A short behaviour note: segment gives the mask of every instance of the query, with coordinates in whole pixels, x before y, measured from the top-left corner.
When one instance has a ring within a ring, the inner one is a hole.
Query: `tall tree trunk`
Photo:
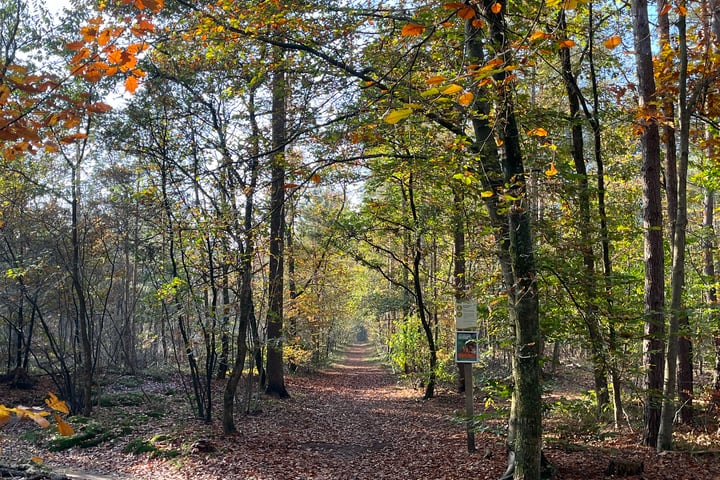
[[[714,225],[714,191],[708,188],[705,193],[704,242],[704,267],[705,281],[709,284],[705,297],[706,303],[711,313],[714,325],[716,329],[714,333],[715,361],[713,376],[713,387],[715,391],[720,391],[720,311],[717,304],[718,296],[715,288],[716,274],[714,263],[715,232]],[[710,0],[711,22],[714,50],[720,50],[720,0]],[[709,154],[707,158],[713,160],[717,152],[710,141],[708,145]],[[708,136],[712,135],[708,131]]]
[[[511,474],[515,480],[538,480],[541,474],[541,453],[542,430],[539,350],[541,342],[539,324],[539,311],[533,246],[523,161],[510,85],[505,85],[506,71],[494,76],[499,86],[495,129],[504,148],[504,155],[501,162],[502,175],[498,175],[499,152],[490,152],[488,147],[493,145],[492,128],[483,117],[473,118],[477,148],[483,167],[482,184],[493,189],[493,198],[502,193],[503,184],[511,197],[519,199],[506,204],[507,216],[504,228],[498,218],[494,218],[501,232],[506,227],[507,241],[499,238],[499,245],[507,250],[500,257],[509,293],[509,316],[515,331],[515,344],[513,358],[513,376],[515,385],[511,410],[508,442],[510,449],[509,468],[503,478]],[[488,42],[492,51],[498,52],[505,65],[512,64],[505,20],[506,1],[499,2],[501,9],[493,8],[497,3],[493,0],[484,0],[479,6],[479,17],[487,20],[489,29]],[[485,61],[482,32],[469,21],[466,25],[466,42],[472,63]],[[499,199],[487,203],[492,218],[498,213],[495,207]],[[478,112],[489,111],[490,106],[480,100],[477,105]]]
[[[222,424],[224,433],[231,433],[237,430],[234,421],[234,408],[238,385],[243,373],[248,350],[247,333],[249,328],[253,337],[257,334],[257,321],[255,317],[255,310],[252,287],[253,275],[253,260],[255,253],[255,237],[253,223],[255,192],[257,184],[259,161],[259,130],[256,119],[255,102],[255,90],[251,89],[248,102],[249,118],[252,131],[253,145],[248,166],[249,170],[249,181],[246,186],[246,192],[244,212],[241,229],[237,217],[233,217],[233,223],[236,227],[235,235],[240,239],[244,239],[244,247],[240,253],[239,291],[238,300],[239,309],[236,342],[236,355],[232,370],[229,375],[223,394],[223,417]],[[253,344],[257,349],[258,339],[253,338]],[[257,364],[260,371],[262,364]]]
[[[412,214],[414,235],[412,272],[413,280],[413,289],[418,313],[425,336],[429,352],[429,369],[427,382],[425,388],[424,399],[429,399],[434,397],[434,393],[436,381],[437,359],[437,351],[432,328],[425,304],[420,272],[423,248],[422,243],[422,233],[420,229],[420,222],[415,202],[415,191],[413,183],[413,177],[411,172],[408,184],[408,194],[409,206]]]
[[[565,83],[569,104],[572,141],[572,155],[577,176],[578,202],[580,211],[579,220],[580,239],[584,270],[582,274],[585,297],[585,304],[582,314],[588,329],[588,335],[591,351],[598,416],[609,402],[609,394],[607,382],[607,359],[604,341],[601,334],[598,309],[596,301],[598,297],[595,266],[595,256],[593,250],[591,233],[593,221],[591,217],[590,202],[590,194],[587,170],[584,155],[584,147],[583,130],[581,121],[580,97],[575,76],[572,70],[570,54],[570,49],[565,47],[559,50],[562,68],[562,73]],[[560,31],[564,34],[566,29],[565,10],[561,10],[559,25]]]
[[[687,88],[687,71],[688,63],[686,29],[686,16],[680,15],[677,21],[680,54],[679,103],[680,131],[680,160],[677,170],[677,207],[672,256],[671,297],[671,308],[668,334],[662,409],[658,443],[657,447],[659,451],[672,449],[672,438],[673,424],[676,408],[675,402],[680,322],[687,318],[683,304],[683,296],[685,288],[685,262],[687,219],[687,180],[689,153],[690,116],[688,107]]]
[[[79,162],[71,165],[72,182],[71,189],[71,245],[72,249],[71,270],[72,284],[77,303],[76,310],[76,321],[79,330],[81,353],[81,380],[82,402],[81,411],[84,416],[90,416],[92,412],[93,354],[89,322],[90,318],[88,313],[87,302],[82,275],[82,261],[80,253],[79,225],[80,207],[80,191],[81,171]]]
[[[619,428],[622,417],[622,394],[621,382],[618,365],[617,340],[614,323],[615,322],[613,302],[612,277],[613,272],[610,251],[610,244],[606,203],[606,192],[604,175],[604,159],[602,153],[602,134],[600,121],[598,117],[600,109],[600,95],[594,59],[595,29],[593,4],[590,2],[588,15],[589,47],[589,53],[588,57],[592,91],[592,113],[584,103],[583,106],[586,116],[593,130],[593,146],[594,158],[597,170],[596,178],[597,186],[597,205],[599,220],[599,229],[602,254],[603,274],[608,315],[608,341],[609,359],[608,366],[613,388],[613,404],[615,428]]]
[[[281,49],[276,48],[272,87],[272,117],[271,121],[273,154],[271,164],[270,223],[268,297],[267,328],[267,376],[266,393],[281,398],[290,397],[284,382],[283,343],[284,250],[285,213],[286,141],[286,130],[287,116],[286,112],[287,90],[284,57]]]
[[[657,121],[658,113],[655,106],[656,95],[647,0],[632,0],[633,31],[639,95],[640,120],[642,151],[642,182],[645,264],[645,286],[644,303],[645,315],[644,366],[646,370],[643,445],[657,447],[663,383],[664,347],[664,259],[661,191],[660,142]]]

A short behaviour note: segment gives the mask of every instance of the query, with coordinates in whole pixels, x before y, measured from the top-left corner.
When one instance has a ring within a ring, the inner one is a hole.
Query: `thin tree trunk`
[[[77,322],[79,329],[81,352],[82,352],[81,367],[82,411],[83,416],[90,416],[92,412],[92,397],[93,367],[92,346],[90,336],[89,318],[81,266],[79,230],[80,188],[80,166],[76,164],[71,166],[72,178],[71,221],[71,242],[72,250],[71,271],[72,283],[77,303]]]
[[[595,256],[593,251],[591,231],[593,222],[591,217],[590,204],[590,195],[588,177],[584,154],[583,128],[581,122],[580,100],[575,77],[572,71],[570,52],[570,48],[560,48],[559,53],[569,102],[572,142],[572,154],[577,175],[578,201],[580,211],[579,220],[580,238],[584,269],[582,276],[583,280],[585,297],[585,305],[582,314],[588,329],[588,335],[591,351],[598,416],[609,402],[609,394],[607,382],[607,357],[605,351],[605,343],[602,337],[596,302],[598,297],[595,267]],[[561,9],[559,25],[559,29],[564,33],[566,28],[565,11]]]
[[[436,380],[437,360],[437,352],[432,327],[428,318],[427,311],[425,304],[420,274],[420,268],[422,257],[422,233],[420,230],[420,223],[415,202],[415,191],[413,183],[413,177],[411,172],[408,184],[408,196],[410,209],[412,214],[414,230],[413,269],[412,267],[413,281],[413,286],[418,312],[429,349],[429,371],[427,383],[425,387],[424,399],[429,399],[434,397],[434,392]]]
[[[672,251],[671,303],[670,321],[667,342],[667,350],[660,429],[657,447],[659,451],[672,449],[672,436],[676,405],[675,400],[677,376],[677,364],[679,341],[679,331],[681,319],[686,317],[683,306],[683,296],[685,288],[685,263],[687,216],[687,180],[689,153],[690,116],[688,108],[687,89],[687,44],[685,15],[680,15],[677,21],[680,56],[679,98],[680,134],[680,160],[677,170],[677,206],[674,243]]]

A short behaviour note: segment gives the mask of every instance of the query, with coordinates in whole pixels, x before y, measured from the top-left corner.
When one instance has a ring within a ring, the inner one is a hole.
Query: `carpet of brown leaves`
[[[358,345],[348,348],[341,363],[325,371],[305,376],[289,376],[286,383],[293,398],[286,400],[262,399],[260,413],[239,418],[237,424],[241,432],[230,436],[223,435],[218,421],[206,426],[187,413],[185,418],[178,418],[184,399],[162,406],[169,414],[134,426],[134,433],[84,449],[77,448],[57,453],[47,451],[27,439],[27,431],[33,425],[16,425],[2,430],[0,462],[35,456],[44,459],[44,466],[55,471],[73,472],[74,478],[180,480],[254,479],[260,480],[317,479],[498,479],[506,468],[506,458],[502,438],[489,432],[476,435],[477,453],[467,453],[465,427],[456,420],[464,406],[464,399],[460,394],[444,391],[431,401],[420,400],[422,392],[399,384],[393,375],[370,359],[370,346]],[[663,480],[720,479],[720,460],[712,451],[700,454],[672,453],[661,455],[637,445],[637,433],[617,436],[600,444],[579,446],[551,444],[545,454],[557,467],[557,478],[561,480],[590,480],[606,478],[603,473],[611,457],[644,462],[644,474],[629,479]],[[143,454],[123,453],[123,447],[134,438],[148,438],[164,433],[160,446],[177,449],[180,455],[173,458]],[[126,414],[111,408],[102,417],[106,423]],[[187,448],[199,444],[202,448]]]

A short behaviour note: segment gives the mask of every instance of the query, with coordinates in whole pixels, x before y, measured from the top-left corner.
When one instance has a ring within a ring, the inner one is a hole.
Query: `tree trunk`
[[[283,337],[284,251],[285,209],[285,185],[286,167],[285,163],[286,135],[286,102],[287,92],[283,51],[276,47],[272,87],[272,136],[273,154],[271,164],[270,224],[267,329],[267,374],[266,393],[281,398],[290,397],[284,382],[283,345]]]
[[[413,177],[411,172],[408,184],[408,198],[413,220],[414,232],[413,266],[412,268],[414,293],[419,316],[429,349],[429,369],[427,383],[425,387],[424,399],[429,399],[434,397],[434,392],[436,381],[437,359],[437,352],[432,327],[428,318],[427,311],[424,300],[424,296],[420,274],[420,268],[422,257],[422,233],[420,230],[420,223],[414,198],[415,194],[413,183]]]
[[[632,0],[633,31],[638,82],[641,136],[642,150],[642,186],[645,256],[645,291],[644,300],[645,316],[644,365],[646,372],[643,445],[657,447],[663,382],[664,348],[664,259],[661,191],[660,142],[657,121],[658,113],[654,107],[655,97],[655,85],[647,0]]]
[[[604,341],[602,337],[596,301],[598,297],[595,267],[595,258],[592,246],[592,237],[591,232],[593,223],[590,207],[590,194],[587,170],[584,158],[584,150],[583,129],[580,120],[581,116],[579,92],[576,79],[572,71],[570,49],[566,47],[559,50],[562,67],[562,74],[564,79],[569,102],[572,142],[572,155],[578,180],[577,180],[579,212],[580,247],[583,259],[584,270],[582,274],[585,297],[585,304],[582,314],[588,329],[588,335],[593,365],[594,383],[597,402],[597,410],[598,416],[609,402],[609,394],[607,382],[607,359]],[[559,27],[560,31],[564,33],[566,29],[565,16],[565,11],[561,9]]]
[[[677,22],[680,59],[679,98],[680,133],[680,160],[677,170],[677,209],[672,252],[671,307],[670,323],[668,334],[662,409],[658,443],[657,447],[659,451],[672,449],[672,438],[673,424],[676,408],[675,400],[677,376],[677,365],[679,342],[679,330],[682,319],[687,319],[683,304],[683,296],[685,288],[685,261],[687,220],[687,179],[689,155],[690,117],[688,106],[687,91],[687,64],[688,63],[685,15],[679,15]]]
[[[485,174],[484,184],[492,189],[493,197],[506,193],[519,200],[508,201],[506,223],[507,240],[499,239],[500,247],[507,247],[506,253],[501,253],[501,263],[509,292],[509,316],[515,331],[515,345],[513,357],[513,375],[515,386],[513,393],[508,440],[510,450],[509,461],[515,480],[538,480],[541,474],[542,409],[541,400],[539,350],[541,342],[539,326],[539,313],[533,243],[531,232],[524,168],[511,91],[505,84],[506,74],[504,70],[494,76],[499,86],[496,110],[496,131],[505,150],[501,164],[502,176],[498,175],[497,161],[500,157],[497,151],[490,153],[488,145],[492,146],[492,128],[484,118],[474,117],[473,122],[477,138],[476,143]],[[505,65],[512,64],[505,20],[506,2],[500,2],[501,9],[494,8],[495,0],[484,0],[479,7],[479,17],[487,20],[489,27],[489,41],[492,51],[499,52]],[[481,37],[482,31],[468,22],[466,26],[466,41],[471,61],[483,64],[485,56]],[[479,114],[489,110],[490,106],[480,100],[476,106]],[[492,219],[498,212],[494,208],[500,200],[487,203]]]
[[[80,169],[78,164],[71,165],[72,178],[71,219],[71,241],[72,251],[71,270],[72,284],[77,303],[76,320],[79,330],[81,353],[81,370],[82,414],[89,417],[92,412],[93,356],[88,312],[81,265],[79,230],[80,188]]]

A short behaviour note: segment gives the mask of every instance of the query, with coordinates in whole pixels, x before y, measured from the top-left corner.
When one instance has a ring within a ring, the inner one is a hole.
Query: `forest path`
[[[454,421],[454,411],[462,408],[462,399],[458,396],[422,401],[422,390],[414,390],[397,383],[396,377],[373,358],[375,353],[370,345],[359,344],[347,347],[339,361],[330,368],[310,376],[289,378],[289,389],[294,398],[279,405],[279,421],[255,447],[261,450],[260,456],[272,461],[261,469],[244,471],[238,478],[384,479],[497,478],[502,467],[489,468],[481,454],[467,454],[464,427]],[[250,442],[244,446],[252,451],[254,445]]]

